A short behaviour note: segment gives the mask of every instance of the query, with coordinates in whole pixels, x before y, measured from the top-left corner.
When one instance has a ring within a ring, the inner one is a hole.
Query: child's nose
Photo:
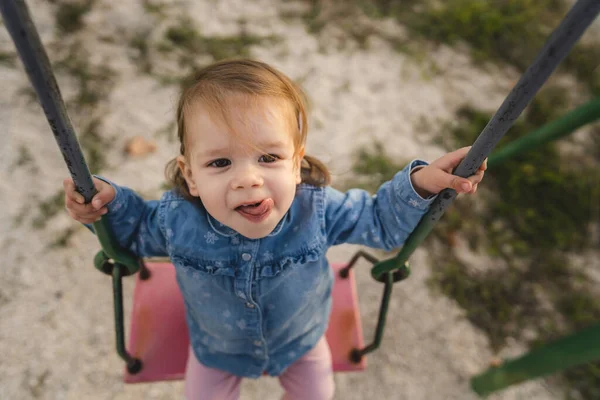
[[[255,168],[250,166],[243,168],[239,168],[232,180],[231,185],[232,189],[242,189],[262,186],[263,180],[261,176]]]

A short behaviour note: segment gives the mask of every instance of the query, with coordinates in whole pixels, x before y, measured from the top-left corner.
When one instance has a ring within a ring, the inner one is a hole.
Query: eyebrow
[[[198,156],[207,157],[207,158],[219,156],[226,154],[230,152],[230,147],[224,147],[222,148],[216,148],[208,150],[201,150],[196,153]],[[265,150],[285,148],[286,144],[282,141],[278,140],[277,141],[262,143],[254,147],[256,148]]]
[[[220,148],[212,149],[207,151],[203,150],[197,151],[196,155],[204,157],[212,157],[219,156],[228,152],[229,152],[229,148],[228,147],[226,148]]]
[[[268,149],[277,148],[282,148],[286,146],[286,143],[282,141],[278,140],[276,140],[276,141],[259,144],[258,148]]]

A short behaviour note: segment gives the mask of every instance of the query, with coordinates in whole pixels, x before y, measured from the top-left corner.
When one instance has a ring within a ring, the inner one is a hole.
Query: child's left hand
[[[414,172],[411,176],[412,183],[414,188],[421,197],[425,198],[438,193],[442,190],[448,188],[454,189],[458,193],[465,193],[472,194],[476,192],[478,184],[483,180],[484,172],[487,168],[487,157],[476,172],[468,178],[464,178],[451,174],[454,169],[466,155],[472,146],[468,146],[449,153],[439,158],[430,164]]]

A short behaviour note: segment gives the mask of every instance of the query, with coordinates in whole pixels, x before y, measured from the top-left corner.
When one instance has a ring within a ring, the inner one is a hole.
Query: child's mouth
[[[257,223],[262,221],[266,219],[270,214],[273,208],[274,203],[271,198],[267,198],[257,203],[243,205],[236,207],[236,211],[245,218],[250,221]]]

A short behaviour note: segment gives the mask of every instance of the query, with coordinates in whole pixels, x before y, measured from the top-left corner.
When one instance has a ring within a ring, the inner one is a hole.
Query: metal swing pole
[[[0,12],[7,29],[10,34],[39,100],[78,192],[82,194],[86,203],[90,202],[96,192],[91,175],[78,142],[48,58],[24,0],[0,0]],[[124,341],[123,313],[121,277],[137,272],[141,265],[136,257],[120,247],[112,237],[108,223],[103,219],[92,224],[103,249],[94,258],[96,267],[102,271],[113,276],[113,282],[117,351],[126,362],[131,372],[141,370],[141,362],[129,355],[125,348]]]

